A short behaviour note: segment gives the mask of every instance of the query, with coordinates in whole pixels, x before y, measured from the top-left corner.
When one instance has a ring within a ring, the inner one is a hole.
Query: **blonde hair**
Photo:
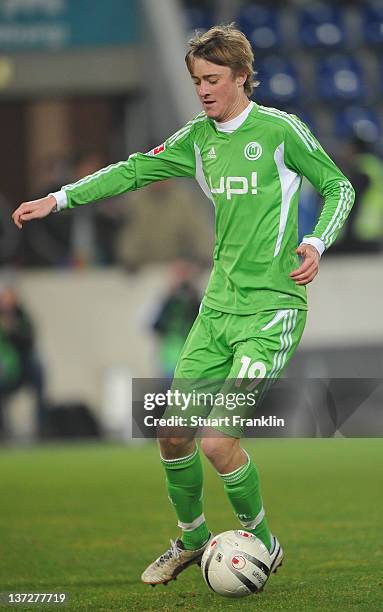
[[[253,68],[254,56],[250,42],[242,32],[236,28],[234,23],[227,25],[215,26],[204,33],[197,33],[189,42],[189,50],[185,57],[185,61],[190,74],[191,72],[193,63],[196,58],[200,58],[216,64],[230,67],[235,76],[242,72],[247,73],[247,78],[244,84],[244,90],[247,96],[250,96],[259,82],[254,80],[255,72]]]

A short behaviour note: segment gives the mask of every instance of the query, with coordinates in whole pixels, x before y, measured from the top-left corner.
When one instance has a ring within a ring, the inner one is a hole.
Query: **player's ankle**
[[[196,550],[200,548],[209,540],[210,534],[207,528],[206,523],[204,523],[197,528],[191,532],[184,532],[181,538],[181,540],[186,550]]]

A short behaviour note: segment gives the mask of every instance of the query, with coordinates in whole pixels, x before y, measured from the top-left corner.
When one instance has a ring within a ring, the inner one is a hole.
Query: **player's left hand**
[[[318,251],[314,246],[307,244],[302,244],[296,249],[296,253],[303,258],[303,261],[299,268],[290,273],[290,277],[295,281],[297,285],[305,285],[311,282],[317,274],[319,270],[319,264],[320,256]]]

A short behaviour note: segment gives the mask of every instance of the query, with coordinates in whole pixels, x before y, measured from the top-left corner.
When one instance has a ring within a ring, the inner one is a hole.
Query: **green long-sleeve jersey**
[[[241,126],[232,133],[220,132],[215,123],[202,112],[150,153],[135,153],[127,160],[111,165],[73,184],[64,186],[67,207],[74,207],[143,187],[153,182],[176,177],[195,177],[205,194],[215,206],[215,243],[213,257],[213,268],[204,299],[206,306],[225,312],[239,314],[249,314],[264,310],[284,308],[307,308],[305,287],[297,285],[288,274],[300,264],[296,252],[298,237],[298,203],[302,176],[306,177],[324,198],[323,208],[313,233],[305,237],[305,241],[327,248],[332,244],[345,221],[354,201],[354,191],[350,183],[326,153],[306,125],[295,116],[276,109],[255,104]]]

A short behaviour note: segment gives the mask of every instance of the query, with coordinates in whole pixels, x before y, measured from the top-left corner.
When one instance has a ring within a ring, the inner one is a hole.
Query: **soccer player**
[[[307,127],[296,116],[249,101],[254,87],[253,55],[250,43],[242,33],[232,25],[214,27],[190,42],[186,63],[204,111],[149,153],[134,153],[128,160],[113,164],[42,199],[21,204],[13,214],[14,223],[20,228],[24,222],[45,216],[53,211],[80,206],[172,177],[194,177],[215,206],[216,226],[213,269],[199,313],[187,339],[175,373],[175,379],[210,380],[245,380],[254,377],[272,380],[278,377],[297,347],[304,329],[307,307],[305,286],[317,275],[321,254],[334,242],[353,204],[354,192],[350,183],[333,162]],[[203,476],[199,449],[192,434],[160,438],[161,461],[165,471],[169,497],[175,509],[182,535],[143,572],[142,581],[154,585],[172,580],[189,565],[199,562],[211,536],[204,517],[202,496]],[[272,572],[281,564],[284,553],[276,537],[270,533],[261,497],[259,475],[253,460],[239,444],[244,428],[232,425],[207,429],[200,446],[222,479],[225,491],[243,528],[259,537],[270,552]],[[324,198],[323,208],[313,232],[297,244],[297,211],[300,187],[304,175]],[[210,415],[221,416],[225,410],[214,404]]]

